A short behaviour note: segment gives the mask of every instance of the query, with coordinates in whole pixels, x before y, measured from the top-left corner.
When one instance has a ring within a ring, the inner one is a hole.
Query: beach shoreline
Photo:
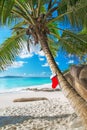
[[[50,88],[51,90],[52,86],[51,88],[51,83],[46,83],[48,84],[36,85],[31,86],[33,85],[29,86],[27,86],[17,87],[15,89],[15,87],[11,89],[0,89],[0,94],[9,93],[19,92],[25,90],[29,88],[31,89],[34,88],[35,90],[35,88],[39,89],[44,88]]]
[[[81,120],[79,124],[78,121],[78,119],[73,109],[70,104],[66,98],[63,94],[61,90],[53,90],[52,92],[51,84],[47,84],[40,86],[30,87],[26,89],[22,89],[21,91],[5,93],[0,94],[0,130],[76,130],[76,128],[79,128],[79,130],[83,130],[82,126],[81,125]],[[18,98],[29,98],[27,99],[36,98],[46,98],[46,100],[29,101],[25,102],[12,102],[16,99],[20,99]],[[76,120],[78,125],[73,125],[73,122],[77,123],[76,122]]]

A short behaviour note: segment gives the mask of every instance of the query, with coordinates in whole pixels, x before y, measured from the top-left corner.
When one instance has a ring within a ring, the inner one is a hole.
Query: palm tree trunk
[[[80,116],[80,117],[82,120],[86,129],[87,129],[87,102],[76,92],[74,88],[70,85],[62,74],[57,65],[52,55],[47,43],[47,39],[46,39],[44,34],[40,33],[38,33],[38,37],[42,48],[44,52],[46,57],[51,70],[53,73],[57,74],[57,77],[59,81],[61,87],[65,95],[70,102],[71,104],[78,116]]]

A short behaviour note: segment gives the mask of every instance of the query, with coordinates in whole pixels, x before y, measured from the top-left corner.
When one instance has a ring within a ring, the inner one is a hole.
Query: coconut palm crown
[[[79,25],[79,21],[81,26],[86,26],[86,24],[87,22],[80,16],[78,12],[81,11],[84,16],[86,17],[84,13],[87,6],[84,2],[77,0],[75,1],[71,0],[71,2],[63,0],[62,1],[54,0],[44,0],[46,1],[38,0],[1,0],[0,3],[0,20],[2,24],[9,24],[13,22],[14,21],[16,21],[15,25],[12,27],[13,35],[2,44],[0,48],[0,53],[1,59],[0,66],[0,70],[2,70],[6,67],[10,65],[15,58],[20,52],[23,46],[23,41],[25,40],[29,41],[27,43],[27,47],[30,51],[29,44],[32,43],[32,39],[36,45],[37,44],[40,42],[38,36],[38,31],[40,31],[40,33],[44,34],[44,37],[47,41],[52,51],[51,51],[54,56],[57,54],[55,52],[59,46],[62,47],[70,53],[74,54],[74,53],[80,56],[81,56],[86,53],[87,47],[87,42],[83,37],[81,38],[75,35],[71,32],[68,30],[63,30],[64,29],[58,27],[59,22],[63,19],[69,18],[73,26],[74,25]],[[59,30],[62,30],[64,34],[62,38],[59,33]],[[72,38],[68,38],[71,37],[76,40],[76,44],[74,44],[75,42],[74,43],[75,40],[69,40]],[[61,44],[55,44],[58,43],[58,40],[59,40]],[[71,16],[73,16],[73,21]],[[65,36],[67,37],[65,39],[64,35]],[[77,18],[78,15],[78,20]],[[77,43],[79,42],[80,44]],[[75,19],[76,17],[76,21]]]

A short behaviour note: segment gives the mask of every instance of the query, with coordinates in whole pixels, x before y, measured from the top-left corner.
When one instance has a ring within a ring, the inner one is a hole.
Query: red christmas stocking
[[[55,89],[59,83],[59,82],[56,75],[53,75],[50,77],[52,81],[52,88]]]

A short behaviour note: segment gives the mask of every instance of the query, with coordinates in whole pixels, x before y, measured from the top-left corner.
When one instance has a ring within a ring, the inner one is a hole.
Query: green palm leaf
[[[62,1],[54,0],[55,1],[49,0],[44,0],[46,1],[38,0],[12,0],[12,3],[11,0],[1,0],[0,3],[0,13],[1,23],[7,23],[7,21],[11,23],[12,23],[15,19],[16,23],[12,28],[12,31],[13,35],[11,38],[6,40],[4,44],[1,45],[0,50],[0,58],[1,70],[5,68],[6,66],[10,65],[19,53],[21,49],[23,46],[21,40],[27,40],[28,37],[30,38],[30,37],[34,39],[36,43],[35,44],[40,42],[38,39],[38,31],[42,32],[44,35],[48,43],[48,45],[54,57],[56,54],[59,48],[61,48],[61,47],[69,53],[75,54],[79,56],[86,54],[87,50],[87,42],[86,35],[80,34],[75,34],[72,32],[68,30],[63,30],[61,27],[60,29],[58,23],[59,25],[60,20],[65,20],[65,19],[67,16],[71,23],[77,27],[78,23],[86,28],[87,20],[87,11],[86,6],[87,8],[87,4],[86,0],[60,0]],[[62,30],[63,34],[62,37],[60,34],[60,30]],[[52,13],[55,13],[56,11],[56,16]],[[28,30],[28,33],[25,31]],[[28,36],[27,38],[26,33]],[[8,3],[11,2],[11,4]],[[9,9],[9,11],[6,10]]]
[[[23,47],[23,42],[22,41],[24,37],[24,32],[22,31],[21,33],[11,37],[6,40],[0,47],[0,70],[2,70],[6,68],[6,66],[8,66],[13,63],[14,59],[15,61],[16,56],[18,56],[20,52]]]
[[[78,2],[77,3],[75,2],[70,5],[69,0],[62,0],[59,4],[58,8],[56,5],[55,9],[58,11],[58,16],[57,16],[54,18],[50,20],[49,20],[48,24],[52,22],[57,21],[63,19],[64,20],[66,16],[68,17],[71,23],[71,24],[76,26],[76,25],[80,26],[78,25],[83,25],[87,26],[87,14],[86,16],[87,12],[87,1],[85,0],[84,1],[84,2],[77,0]]]
[[[87,54],[87,33],[86,35],[78,34],[74,37],[73,36],[68,34],[67,32],[67,34],[64,32],[61,38],[58,43],[60,46],[61,48],[62,46],[62,49],[67,51],[68,53],[77,55],[77,56],[81,57],[86,54]],[[80,37],[80,39],[78,38],[75,37]]]
[[[50,49],[53,56],[56,57],[57,55],[58,49],[59,51],[59,47],[57,43],[58,42],[56,42],[50,38],[48,40],[48,45]]]
[[[0,22],[3,24],[5,24],[7,19],[8,18],[10,14],[14,4],[14,0],[0,0]]]

